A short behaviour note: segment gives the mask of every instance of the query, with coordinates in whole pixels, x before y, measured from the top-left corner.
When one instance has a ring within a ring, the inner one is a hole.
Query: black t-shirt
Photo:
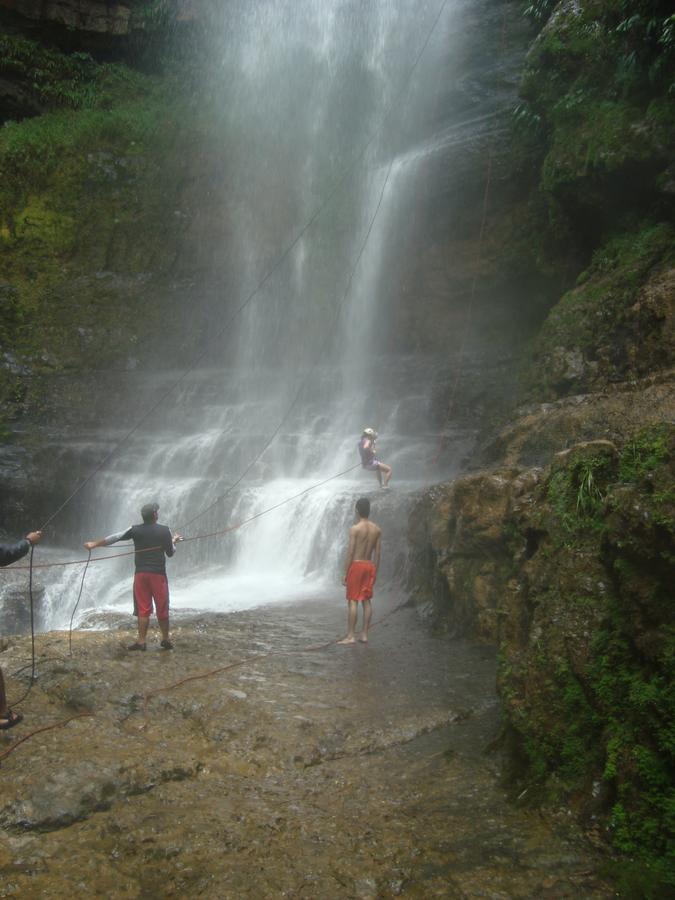
[[[132,539],[135,547],[135,571],[162,574],[166,574],[165,556],[170,557],[174,554],[174,548],[171,531],[167,526],[154,523],[145,523],[132,526],[120,535],[113,536],[118,540]]]

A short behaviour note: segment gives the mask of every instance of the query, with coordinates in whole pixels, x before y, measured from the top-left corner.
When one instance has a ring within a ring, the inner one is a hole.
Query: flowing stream
[[[401,303],[416,304],[416,296],[402,296],[405,265],[427,242],[439,197],[451,204],[472,166],[482,173],[490,137],[504,125],[501,114],[511,98],[512,84],[495,90],[501,12],[488,3],[459,0],[373,0],[367,4],[342,0],[232,0],[213,21],[209,77],[202,100],[225,136],[223,180],[215,186],[232,227],[227,245],[212,248],[228,287],[209,360],[183,380],[164,405],[117,453],[79,502],[78,534],[66,534],[59,558],[87,537],[98,537],[138,521],[141,503],[155,499],[161,504],[160,520],[192,537],[224,530],[298,494],[303,495],[233,532],[181,545],[170,565],[173,608],[227,611],[335,590],[355,499],[364,493],[373,497],[375,521],[384,502],[389,517],[405,517],[407,498],[423,485],[456,475],[470,452],[478,423],[451,428],[439,449],[445,413],[437,404],[436,386],[462,376],[462,392],[475,391],[495,365],[496,346],[474,329],[466,342],[463,322],[441,358],[398,350],[390,320]],[[128,558],[91,565],[79,613],[129,607],[130,563]],[[380,432],[379,456],[394,469],[391,496],[381,497],[374,476],[358,468],[309,491],[313,486],[359,463],[355,444],[366,425]],[[75,567],[45,576],[45,627],[64,627],[82,570]],[[149,404],[181,375],[161,367],[140,389]],[[386,543],[382,577],[390,577],[402,549]],[[272,269],[273,273],[236,316],[233,312]],[[115,435],[102,428],[96,440],[114,443]],[[443,215],[462,217],[461,199]],[[278,265],[273,264],[298,234],[297,243]]]

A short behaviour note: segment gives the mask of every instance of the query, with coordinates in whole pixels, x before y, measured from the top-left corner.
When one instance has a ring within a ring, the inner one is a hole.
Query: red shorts
[[[373,561],[357,560],[352,562],[347,573],[346,580],[346,596],[347,600],[356,601],[361,601],[370,600],[373,595],[373,589],[376,578],[376,570]]]
[[[163,574],[144,572],[137,572],[134,577],[133,587],[134,605],[134,615],[149,619],[152,612],[152,602],[154,598],[156,615],[159,620],[169,619],[169,593],[167,576]]]

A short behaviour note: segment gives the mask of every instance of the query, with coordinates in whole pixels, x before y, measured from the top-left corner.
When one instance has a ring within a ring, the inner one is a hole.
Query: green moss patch
[[[549,315],[532,345],[524,376],[524,387],[533,399],[549,399],[572,392],[586,392],[611,381],[640,377],[672,364],[673,350],[667,323],[672,314],[666,297],[651,287],[657,283],[660,276],[675,264],[675,232],[670,224],[646,224],[641,229],[611,239],[595,252],[591,265],[579,278],[579,286],[565,294]]]
[[[0,35],[0,71],[18,78],[32,76],[31,92],[49,111],[37,117],[5,124],[0,130],[0,333],[11,352],[0,369],[0,405],[2,417],[16,417],[31,398],[36,375],[93,369],[128,362],[151,337],[161,332],[166,313],[161,285],[174,261],[183,224],[175,213],[190,134],[189,105],[177,85],[115,65],[100,65],[84,54],[65,55],[13,36]]]
[[[514,167],[539,174],[529,178],[532,196],[547,209],[546,217],[533,224],[530,236],[549,266],[557,254],[569,258],[582,257],[605,240],[618,224],[630,229],[630,216],[663,217],[664,196],[661,190],[671,160],[669,150],[675,143],[675,21],[667,4],[656,0],[610,3],[587,0],[583,3],[555,4],[545,1],[529,3],[525,11],[541,30],[529,52],[521,86],[521,101],[514,115]]]

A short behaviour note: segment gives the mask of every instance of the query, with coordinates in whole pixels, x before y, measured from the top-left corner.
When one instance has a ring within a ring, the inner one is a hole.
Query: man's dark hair
[[[144,505],[141,509],[141,515],[144,523],[153,523],[155,515],[159,509],[159,505],[156,503],[149,503]]]
[[[365,497],[361,497],[356,503],[356,510],[359,515],[363,518],[368,518],[370,514],[370,500]]]

